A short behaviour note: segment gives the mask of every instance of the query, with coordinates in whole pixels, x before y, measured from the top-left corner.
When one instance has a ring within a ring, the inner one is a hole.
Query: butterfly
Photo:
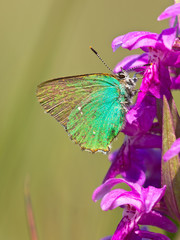
[[[132,98],[136,92],[134,89],[137,79],[136,77],[130,78],[128,72],[122,69],[122,71],[117,74],[111,74],[99,73],[80,75],[54,79],[41,83],[37,88],[37,96],[38,100],[47,113],[54,117],[65,129],[74,142],[80,145],[81,149],[93,152],[101,151],[106,152],[110,152],[110,145],[113,140],[118,134],[123,127],[125,116],[129,106],[132,102]]]

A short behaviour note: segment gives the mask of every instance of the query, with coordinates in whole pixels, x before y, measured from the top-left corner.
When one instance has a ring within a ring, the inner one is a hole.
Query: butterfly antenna
[[[150,66],[151,64],[152,63],[147,63],[147,64],[136,66],[132,68],[125,70],[128,72],[134,71],[136,69],[141,67]],[[137,72],[138,74],[144,72],[144,70],[142,71]]]
[[[98,51],[94,50],[95,49],[90,46],[90,48],[97,56],[106,67],[112,72],[114,72],[112,70],[105,62],[100,56],[97,52]]]

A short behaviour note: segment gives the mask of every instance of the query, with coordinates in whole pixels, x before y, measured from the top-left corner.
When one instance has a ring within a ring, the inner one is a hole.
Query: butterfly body
[[[40,103],[46,111],[51,114],[54,118],[64,126],[71,139],[80,145],[82,149],[90,150],[92,152],[101,151],[108,152],[110,149],[109,145],[118,134],[123,125],[126,112],[131,102],[131,100],[134,95],[134,89],[136,78],[129,78],[127,72],[123,71],[117,75],[113,74],[106,74],[100,73],[80,75],[76,76],[54,79],[40,84],[37,89],[37,96]]]

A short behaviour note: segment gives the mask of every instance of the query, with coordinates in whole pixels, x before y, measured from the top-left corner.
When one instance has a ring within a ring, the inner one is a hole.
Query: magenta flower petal
[[[174,51],[167,51],[165,57],[164,55],[163,62],[164,66],[171,66],[176,68],[180,68],[180,52],[176,51],[178,52]]]
[[[172,5],[165,9],[157,19],[157,20],[161,21],[159,20],[163,20],[167,18],[173,17],[180,14],[180,3],[179,3]]]
[[[125,70],[132,69],[130,68],[135,68],[136,72],[139,72],[144,70],[144,66],[143,68],[142,66],[148,63],[148,54],[144,53],[145,54],[137,55],[132,55],[125,57],[122,61],[117,64],[113,71],[115,73],[117,73],[121,71],[121,67],[122,68]]]
[[[135,221],[132,221],[125,216],[126,217],[123,217],[121,221],[118,225],[116,230],[112,238],[112,240],[121,240],[119,239],[124,240],[128,239],[131,240],[141,240],[141,238],[137,235],[139,234],[134,234],[136,233],[132,230],[135,229],[139,229]]]
[[[146,210],[145,208],[146,213],[150,212],[152,210],[153,206],[155,206],[157,202],[161,201],[160,200],[163,196],[165,194],[166,186],[164,186],[161,188],[157,188],[150,186],[147,188],[142,188],[142,196],[145,202],[146,202],[145,207],[146,205]]]
[[[131,32],[124,35],[118,37],[114,39],[112,43],[112,47],[113,51],[114,51],[121,46],[121,47],[126,48],[130,50],[131,50],[143,47],[155,47],[156,45],[157,40],[159,35],[157,33],[153,33],[144,31],[138,31],[134,32]]]
[[[138,95],[137,101],[135,106],[129,110],[127,114],[126,115],[126,124],[123,130],[121,131],[128,135],[136,135],[139,133],[143,133],[149,131],[153,123],[153,121],[156,115],[155,98],[152,96],[145,95],[142,91]],[[142,88],[144,92],[144,87],[142,87]]]
[[[162,137],[158,135],[148,133],[144,134],[142,133],[134,136],[126,137],[124,142],[120,149],[110,154],[109,158],[111,162],[111,165],[105,177],[104,182],[108,179],[115,177],[120,174],[124,178],[128,181],[142,185],[143,185],[145,181],[152,182],[156,181],[157,184],[155,186],[159,187],[159,180],[157,170],[160,170],[159,166],[156,165],[160,163],[161,155],[158,150],[154,151],[152,148],[161,148],[162,144]],[[153,170],[153,178],[149,179],[149,173],[152,173]],[[154,160],[155,157],[155,162]]]
[[[164,235],[159,233],[155,233],[147,231],[143,231],[142,230],[138,231],[138,234],[141,238],[142,239],[146,238],[144,239],[162,240],[171,240],[166,236]]]
[[[140,168],[136,162],[134,164],[132,161],[130,168],[124,171],[121,171],[120,173],[123,178],[130,182],[136,183],[142,186],[145,182],[146,181],[146,177],[145,170],[144,172],[141,166]],[[134,158],[136,157],[135,155]]]
[[[179,154],[180,150],[180,138],[178,138],[172,145],[170,149],[165,153],[163,157],[164,161],[166,161],[170,160],[170,159],[178,154]]]
[[[111,207],[112,203],[116,200],[115,199],[127,192],[126,190],[122,189],[115,189],[110,192],[106,194],[105,194],[101,202],[101,206],[102,210],[106,211],[112,208]]]
[[[171,17],[169,21],[169,25],[170,27],[174,27],[176,24],[177,17],[176,16],[172,16],[174,17]]]
[[[128,185],[133,191],[137,192],[141,192],[141,189],[139,185],[137,184],[130,183],[124,179],[120,178],[116,179],[117,178],[112,178],[110,179],[109,179],[104,183],[97,188],[94,192],[92,197],[93,201],[96,201],[100,199],[111,190],[111,188],[115,186],[117,184],[124,183],[128,184]]]
[[[162,98],[163,95],[167,95],[165,96],[169,99],[171,95],[170,91],[171,81],[168,70],[163,64],[159,64],[159,62],[153,64],[145,71],[144,76],[140,89],[142,92],[146,92],[147,94],[148,90],[154,97],[158,98]]]
[[[158,135],[147,133],[148,134],[142,135],[137,139],[138,140],[134,142],[134,147],[141,148],[161,148],[162,144],[162,137]]]
[[[157,45],[159,45],[158,42],[159,44],[161,40],[162,42],[166,48],[171,50],[176,37],[177,28],[167,28],[169,29],[164,29],[161,33],[158,38]],[[162,47],[163,46],[160,47],[163,51]]]
[[[101,207],[103,211],[112,210],[118,207],[128,204],[132,206],[139,211],[142,209],[143,205],[143,203],[138,194],[130,191],[129,192],[127,191],[121,194],[118,193],[118,189],[114,189],[116,190],[113,190],[109,193],[104,196],[101,202]]]
[[[145,187],[145,188],[149,186],[153,186],[157,188],[160,188],[161,186],[161,177],[159,173],[160,173],[161,169],[161,146],[159,149],[155,148],[157,149],[151,148],[153,149],[146,149],[146,151],[144,151],[141,149],[139,150],[141,155],[144,159],[144,164],[146,171],[146,180],[143,186]],[[152,138],[152,142],[154,141]]]
[[[119,48],[122,44],[122,41],[125,35],[122,35],[117,37],[113,40],[112,45],[113,52],[114,51],[116,51],[118,47]]]
[[[139,221],[138,220],[138,224],[143,225],[149,225],[153,226],[158,227],[167,231],[172,232],[176,232],[177,230],[177,226],[168,218],[157,212],[153,211],[151,211],[151,212],[143,214]]]
[[[141,209],[142,211],[147,213],[151,211],[153,207],[163,196],[165,192],[166,186],[165,186],[161,188],[157,188],[150,186],[148,188],[144,188],[138,184],[134,184],[127,181],[123,179],[117,179],[113,178],[108,180],[96,189],[93,194],[93,200],[96,201],[102,198],[102,204],[103,210],[108,210],[108,208],[111,209],[125,204],[125,197],[127,200],[127,204],[131,205],[130,201],[133,201],[133,206],[139,210],[140,210],[140,206],[144,205]],[[126,183],[132,190],[133,191],[128,191],[120,189],[117,189],[111,190],[111,188],[120,183]],[[111,205],[114,204],[114,206]],[[134,204],[135,201],[135,206]]]
[[[119,150],[112,153],[109,157],[110,161],[112,161],[112,163],[103,181],[104,182],[105,182],[109,179],[115,177],[120,174],[126,180],[130,182],[137,183],[141,185],[143,185],[146,179],[145,173],[143,169],[143,163],[142,165],[140,160],[139,162],[139,154],[136,154],[136,153],[133,149],[128,146],[128,141],[126,142],[125,140],[125,142]],[[133,160],[132,161],[131,156],[133,156]],[[137,161],[136,159],[137,157]]]

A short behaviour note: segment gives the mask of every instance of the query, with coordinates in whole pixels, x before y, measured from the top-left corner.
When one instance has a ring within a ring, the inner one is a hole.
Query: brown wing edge
[[[68,79],[69,77],[69,79],[73,78],[71,79],[76,78],[82,78],[86,76],[95,75],[101,75],[110,76],[115,78],[118,79],[118,78],[115,74],[101,73],[92,73],[88,74],[85,74],[70,76],[63,77],[51,79],[41,83],[36,87],[38,88],[44,85],[44,84],[58,80]]]

